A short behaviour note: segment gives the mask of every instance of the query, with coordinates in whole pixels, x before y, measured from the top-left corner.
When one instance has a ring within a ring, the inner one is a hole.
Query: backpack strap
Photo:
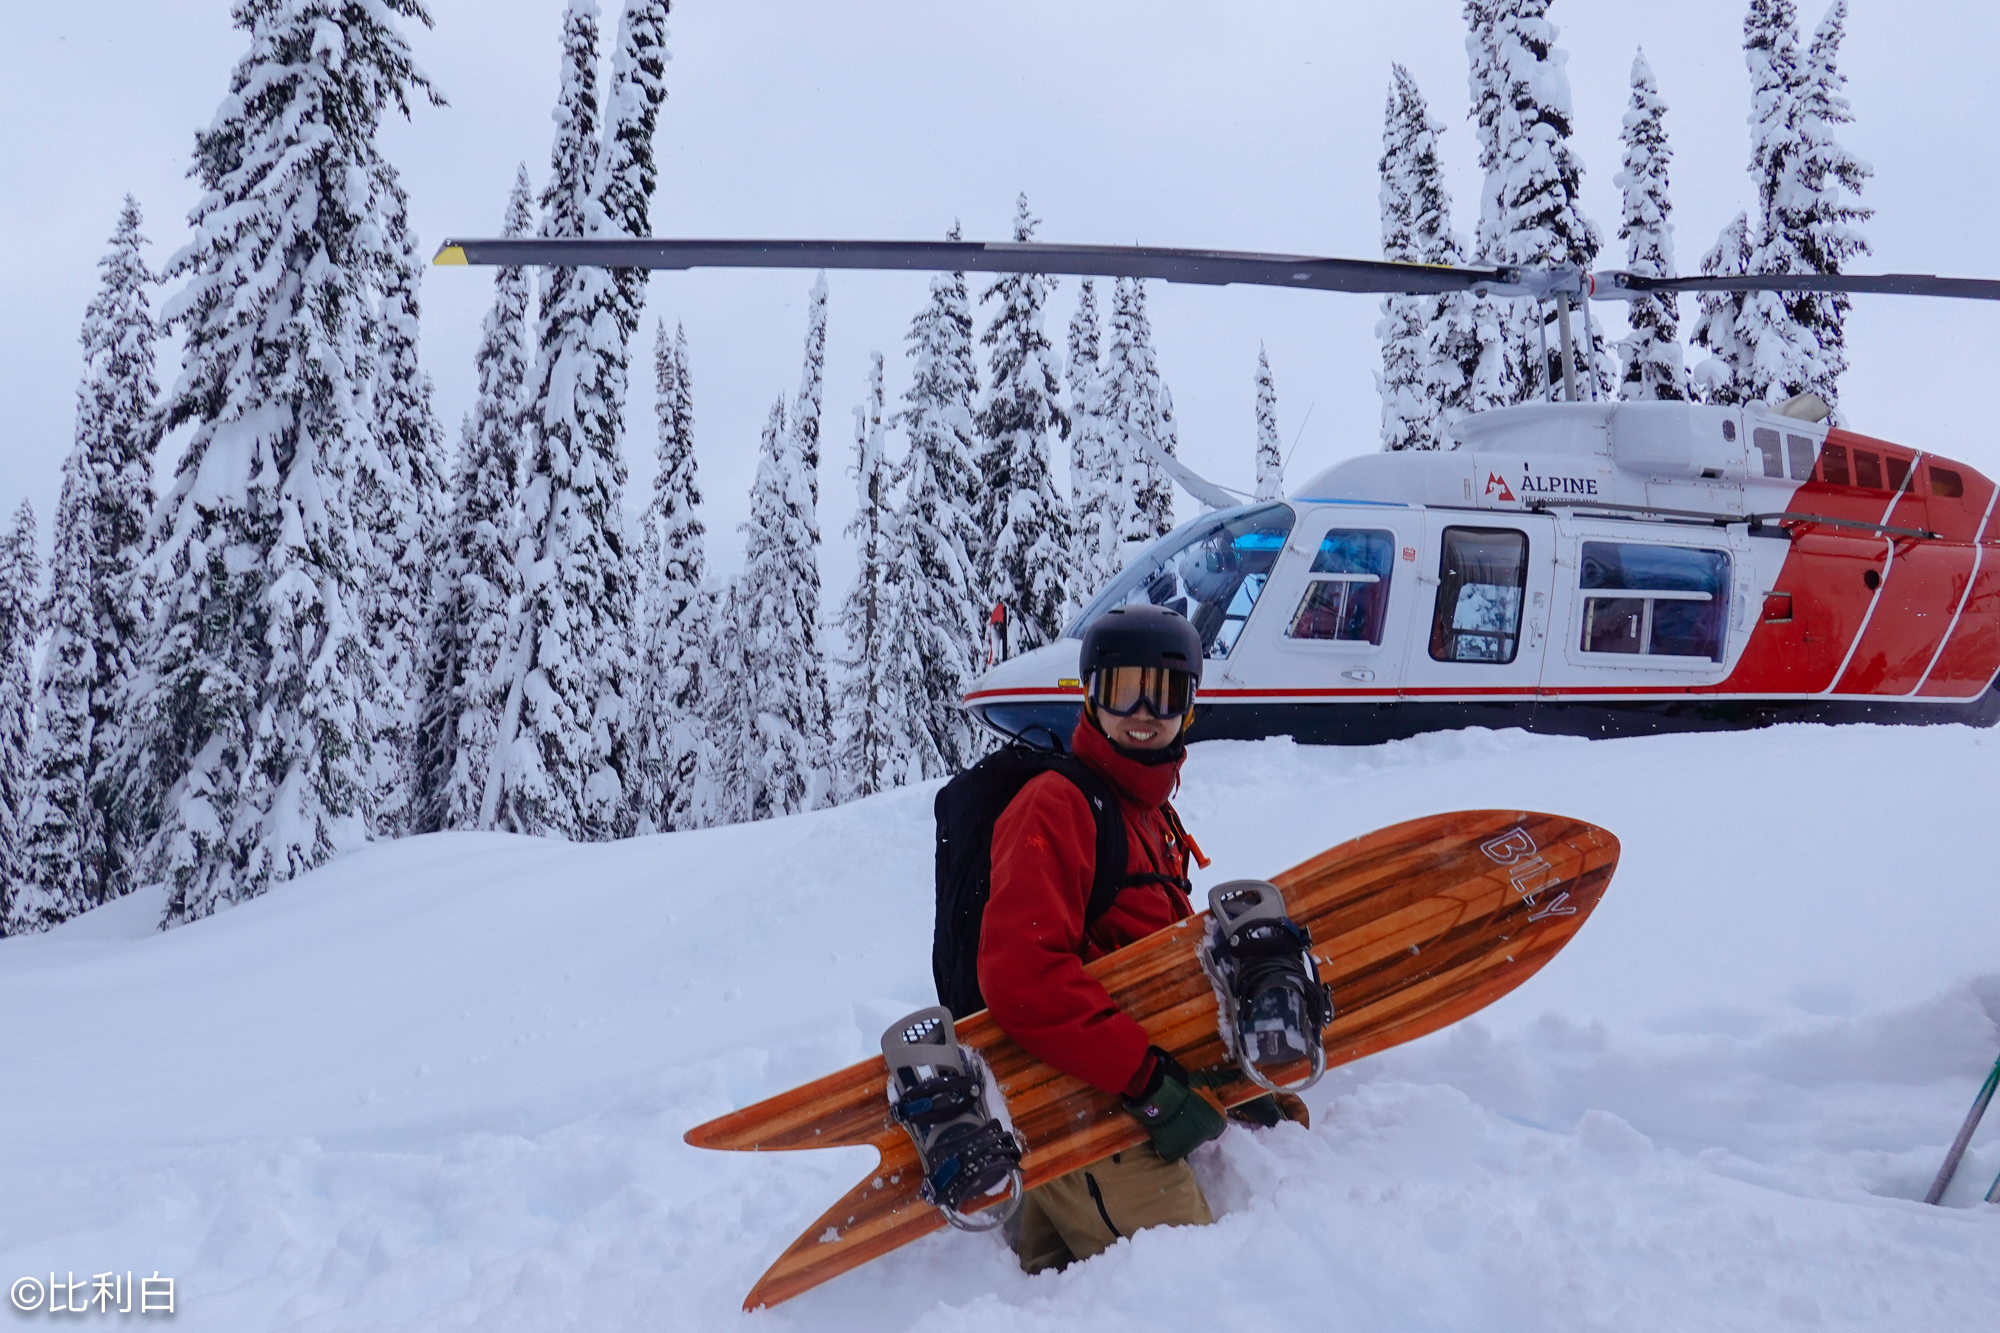
[[[1161,811],[1170,829],[1179,844],[1195,866],[1205,869],[1211,865],[1211,861],[1186,829],[1171,802],[1162,804]]]
[[[1119,892],[1131,882],[1125,875],[1128,854],[1125,821],[1115,796],[1106,782],[1073,755],[1061,754],[1049,760],[1049,768],[1061,774],[1083,793],[1096,825],[1096,842],[1092,883],[1085,907],[1083,925],[1086,932],[1108,910]]]

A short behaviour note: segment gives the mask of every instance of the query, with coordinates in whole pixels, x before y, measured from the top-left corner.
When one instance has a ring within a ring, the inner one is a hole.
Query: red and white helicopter
[[[1739,275],[1660,279],[1618,272],[1467,268],[1213,251],[979,242],[560,240],[524,239],[447,241],[437,263],[653,268],[763,267],[1055,273],[1392,294],[1466,292],[1555,303],[1569,400],[1478,412],[1456,426],[1452,451],[1364,455],[1329,468],[1282,501],[1244,505],[1163,455],[1159,460],[1197,497],[1220,507],[1161,538],[1108,584],[1058,642],[994,665],[967,695],[966,704],[988,727],[1011,736],[1044,730],[1066,737],[1082,694],[1076,672],[1082,627],[1108,607],[1142,599],[1180,609],[1201,632],[1208,651],[1195,732],[1204,739],[1289,735],[1308,743],[1366,743],[1473,724],[1598,737],[1815,720],[1994,725],[2000,713],[2000,532],[1993,523],[1998,487],[1974,469],[1938,455],[1830,427],[1816,398],[1775,406],[1577,401],[1568,322],[1577,302],[1631,297],[1651,292],[1781,290],[2000,298],[2000,282],[1916,275]]]

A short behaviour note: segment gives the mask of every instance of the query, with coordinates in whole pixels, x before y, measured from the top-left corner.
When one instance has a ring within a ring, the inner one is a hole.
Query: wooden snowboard
[[[1608,831],[1571,818],[1521,811],[1463,811],[1413,820],[1349,841],[1271,878],[1284,892],[1290,916],[1310,928],[1322,978],[1332,986],[1336,1015],[1324,1037],[1328,1066],[1345,1063],[1422,1036],[1476,1012],[1528,979],[1573,936],[1602,895],[1617,864],[1619,844]],[[880,1150],[881,1164],[803,1233],[748,1292],[744,1309],[775,1304],[947,1225],[942,1214],[920,1198],[916,1150],[888,1112],[885,1063],[878,1056],[690,1130],[684,1141],[703,1148],[758,1152],[868,1144]],[[998,1082],[1023,1149],[1025,1185],[1030,1188],[1145,1141],[1144,1131],[1113,1097],[1035,1060],[1002,1034],[984,1011],[956,1022],[957,1041],[980,1052]],[[1220,1069],[1228,1061],[1217,1031],[1218,1001],[1194,954],[1209,920],[1205,912],[1086,966],[1128,1014],[1189,1070]],[[1262,1091],[1240,1075],[1214,1092],[1224,1107],[1254,1099]],[[1278,1076],[1292,1083],[1307,1072],[1303,1060]]]

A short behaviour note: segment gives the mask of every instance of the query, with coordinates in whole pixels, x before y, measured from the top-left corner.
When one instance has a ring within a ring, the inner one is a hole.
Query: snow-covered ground
[[[2000,733],[1957,729],[1785,728],[1766,732],[1595,743],[1473,731],[1350,751],[1269,742],[1196,745],[1180,808],[1216,861],[1208,880],[1273,872],[1345,837],[1419,814],[1479,805],[1548,808],[1603,823],[1623,840],[1622,868],[1594,919],[1541,975],[1470,1022],[1331,1074],[1311,1096],[1314,1128],[1232,1133],[1197,1159],[1221,1220],[1211,1229],[1150,1232],[1064,1274],[1024,1278],[996,1238],[939,1234],[769,1312],[740,1316],[737,1302],[766,1264],[871,1162],[866,1149],[765,1156],[697,1152],[680,1143],[688,1126],[869,1054],[888,1020],[929,1000],[930,787],[773,823],[580,848],[494,835],[440,835],[367,849],[245,907],[162,935],[157,898],[128,898],[43,936],[0,941],[0,1278],[130,1271],[175,1279],[179,1327],[196,1330],[842,1328],[1768,1329],[1790,1326],[1971,1327],[2000,1313],[2000,1208],[1977,1201],[2000,1167],[2000,1111],[1981,1132],[1943,1209],[1918,1202],[2000,1043],[2000,867],[1992,843]]]

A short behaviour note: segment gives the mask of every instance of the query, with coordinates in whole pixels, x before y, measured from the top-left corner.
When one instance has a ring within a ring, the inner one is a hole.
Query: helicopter
[[[1724,406],[1688,402],[1586,401],[1578,392],[1570,319],[1580,310],[1589,344],[1592,300],[1628,300],[1650,293],[1775,290],[2000,299],[2000,281],[1917,274],[1740,274],[1666,278],[1577,267],[1486,268],[1157,247],[968,242],[508,238],[446,241],[434,263],[518,266],[833,268],[1064,274],[1398,295],[1467,292],[1555,306],[1565,398],[1473,412],[1450,429],[1453,449],[1350,457],[1276,501],[1246,504],[1159,450],[1149,455],[1212,511],[1182,524],[1131,559],[1053,643],[992,664],[962,702],[987,727],[1005,737],[1066,736],[1083,697],[1078,667],[1082,630],[1108,608],[1145,600],[1183,613],[1201,634],[1206,658],[1192,734],[1208,740],[1290,736],[1304,744],[1366,744],[1473,725],[1597,737],[1805,722],[1957,723],[1985,727],[2000,722],[2000,487],[1967,464],[1837,427],[1819,398]]]

